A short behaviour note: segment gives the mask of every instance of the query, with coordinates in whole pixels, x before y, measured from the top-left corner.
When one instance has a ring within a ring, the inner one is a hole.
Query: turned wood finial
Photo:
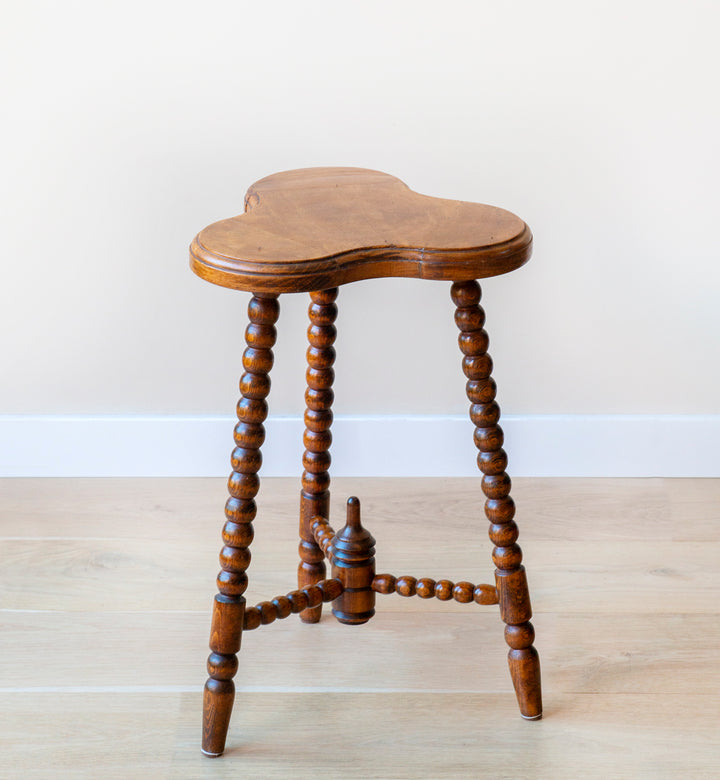
[[[362,530],[362,527],[360,513],[360,503],[358,498],[353,496],[348,499],[346,505],[347,509],[346,528],[351,528],[357,531]]]
[[[332,576],[339,579],[345,588],[344,592],[333,602],[332,612],[340,622],[350,624],[359,624],[367,622],[375,613],[375,593],[372,589],[372,582],[375,575],[375,538],[362,526],[360,512],[360,501],[356,496],[347,500],[347,515],[346,524],[335,536],[330,547],[330,555],[332,562]]]

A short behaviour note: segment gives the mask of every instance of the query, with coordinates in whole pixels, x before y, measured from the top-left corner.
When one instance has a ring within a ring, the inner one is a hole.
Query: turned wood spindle
[[[279,596],[270,601],[266,601],[245,609],[243,631],[252,630],[262,625],[267,625],[278,619],[283,619],[294,613],[298,613],[307,608],[315,606],[320,603],[334,600],[342,593],[343,587],[339,579],[327,579],[303,589],[293,591],[283,596]]]
[[[375,614],[375,591],[371,588],[375,573],[375,539],[361,524],[359,498],[352,497],[347,500],[347,523],[334,537],[330,546],[330,558],[332,562],[332,577],[340,580],[344,588],[343,592],[333,603],[332,613],[341,623],[352,624],[361,624],[366,622]]]
[[[333,392],[335,350],[333,346],[336,336],[335,320],[337,316],[336,300],[338,292],[337,288],[310,293],[311,303],[308,310],[310,321],[307,333],[309,344],[307,351],[307,389],[305,394],[306,408],[304,419],[305,424],[302,487],[300,503],[298,587],[302,588],[323,580],[326,575],[325,555],[316,542],[311,529],[312,518],[319,515],[329,519],[330,456]],[[321,604],[301,611],[300,616],[304,622],[314,623],[320,620],[322,608]]]
[[[437,598],[441,600],[447,600],[451,598],[460,603],[475,603],[485,605],[498,603],[497,587],[484,584],[473,585],[469,582],[463,581],[456,583],[446,580],[436,581],[430,578],[417,578],[407,575],[396,577],[390,574],[384,573],[375,576],[372,582],[372,588],[375,592],[385,595],[395,593],[404,597],[418,596],[423,599]]]
[[[276,339],[275,323],[280,315],[277,296],[253,296],[248,307],[249,323],[245,333],[246,347],[242,360],[245,372],[240,379],[241,398],[237,406],[238,423],[234,431],[235,448],[231,454],[232,471],[228,481],[229,498],[225,507],[225,522],[222,534],[224,545],[220,554],[221,570],[217,579],[219,593],[215,596],[210,641],[210,654],[207,665],[210,676],[204,687],[203,752],[212,757],[223,753],[234,697],[233,679],[238,667],[237,654],[240,648],[245,608],[244,594],[248,582],[246,570],[250,562],[249,546],[253,538],[253,522],[256,512],[255,498],[259,487],[258,471],[262,462],[260,448],[266,435],[263,424],[268,412],[266,400],[270,387],[269,373],[273,363],[272,348]]]
[[[325,557],[332,563],[331,557],[331,547],[335,532],[329,524],[326,518],[320,516],[316,516],[311,520],[310,527],[315,541],[322,551]]]
[[[525,570],[522,564],[522,551],[517,543],[518,529],[514,521],[515,505],[510,495],[511,481],[507,473],[507,457],[503,448],[503,431],[498,424],[500,409],[495,400],[497,386],[491,377],[492,362],[488,352],[488,335],[484,329],[485,315],[479,304],[482,290],[476,281],[454,282],[450,292],[456,308],[455,320],[460,332],[458,340],[463,356],[462,366],[467,379],[466,390],[470,404],[470,417],[475,426],[474,440],[479,452],[477,461],[482,474],[482,488],[486,497],[485,512],[490,523],[489,536],[494,545],[493,556],[501,617],[506,626],[505,637],[510,649],[508,656],[510,671],[522,716],[528,719],[538,719],[542,712],[539,656],[533,645],[534,632],[530,619],[532,615]]]

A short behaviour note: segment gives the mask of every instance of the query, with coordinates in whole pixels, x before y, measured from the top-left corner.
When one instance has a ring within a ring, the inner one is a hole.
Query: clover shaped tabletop
[[[217,285],[259,293],[275,294],[327,289],[358,280],[382,277],[404,277],[458,281],[488,277],[512,271],[528,261],[532,248],[532,235],[526,223],[508,211],[488,205],[436,198],[416,193],[398,178],[369,169],[328,167],[293,170],[272,175],[253,183],[245,197],[245,213],[209,225],[196,236],[190,247],[191,268],[197,275]]]

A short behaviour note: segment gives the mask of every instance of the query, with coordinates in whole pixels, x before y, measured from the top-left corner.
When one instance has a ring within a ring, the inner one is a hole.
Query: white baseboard
[[[234,420],[228,417],[62,416],[0,416],[0,477],[227,476]],[[720,456],[714,443],[720,440],[720,415],[507,415],[502,420],[511,476],[674,477],[720,477]],[[338,416],[333,424],[332,473],[337,476],[477,476],[471,423],[466,416]],[[268,476],[298,476],[301,470],[303,424],[299,416],[268,419],[262,474]]]

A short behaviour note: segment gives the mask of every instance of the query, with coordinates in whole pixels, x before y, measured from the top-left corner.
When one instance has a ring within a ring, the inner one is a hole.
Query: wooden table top
[[[273,174],[253,184],[246,194],[244,214],[216,222],[200,232],[190,246],[191,268],[202,278],[221,286],[261,293],[299,292],[326,289],[362,279],[385,277],[406,277],[459,281],[495,276],[516,269],[530,258],[533,237],[527,225],[512,213],[492,206],[430,197],[414,192],[400,180],[385,173],[361,168],[308,168]]]

